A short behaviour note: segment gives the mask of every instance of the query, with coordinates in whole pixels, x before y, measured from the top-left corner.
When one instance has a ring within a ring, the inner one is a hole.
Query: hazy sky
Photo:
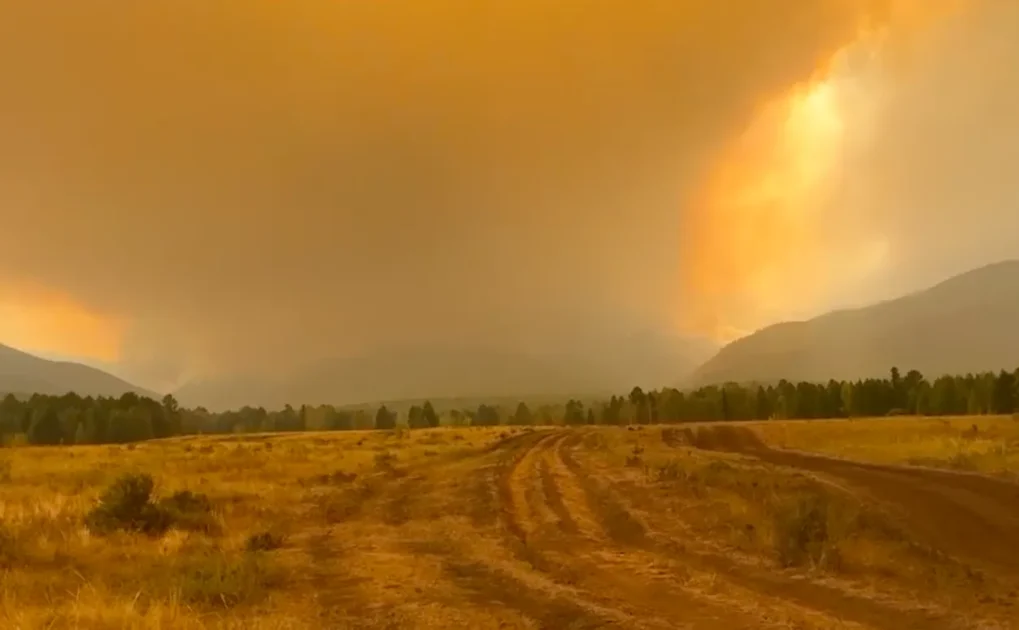
[[[342,2],[255,0],[0,0],[0,342],[50,354],[89,357],[155,388],[199,373],[282,370],[305,361],[409,343],[555,348],[645,329],[728,336],[780,319],[895,294],[984,262],[1019,254],[1019,3],[1004,0],[618,0],[405,0]]]

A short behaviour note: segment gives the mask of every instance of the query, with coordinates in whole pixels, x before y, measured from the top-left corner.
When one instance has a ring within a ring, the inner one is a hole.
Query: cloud
[[[1005,3],[975,2],[926,6],[944,10],[934,15],[905,11],[880,28],[865,31],[834,54],[822,72],[764,104],[718,156],[693,198],[682,232],[683,289],[690,307],[681,313],[685,327],[727,339],[781,319],[805,317],[836,306],[859,304],[897,295],[989,261],[1019,255],[1019,199],[1011,182],[1019,174],[1014,158],[1019,150],[1019,117],[1014,106],[1019,90],[1019,77],[1012,71],[1019,58],[1019,8]]]
[[[11,235],[0,250],[0,274],[58,293],[118,322],[122,364],[153,383],[216,372],[279,372],[321,357],[354,355],[393,345],[450,343],[538,348],[589,342],[606,331],[678,327],[698,294],[682,290],[690,266],[736,264],[689,253],[698,240],[726,246],[694,200],[757,113],[827,68],[834,54],[875,24],[915,24],[914,3],[780,0],[769,2],[664,1],[579,3],[530,0],[479,3],[459,0],[342,3],[204,0],[138,2],[0,1],[0,71],[6,78],[0,109],[0,222]],[[914,93],[888,98],[906,104],[946,77],[920,75],[951,43],[919,48]],[[887,185],[875,180],[874,207],[908,193],[912,172]],[[780,234],[763,229],[767,255],[785,256]],[[881,225],[897,255],[897,225]],[[965,38],[991,26],[973,25]]]
[[[107,362],[117,362],[121,357],[121,324],[115,316],[92,312],[66,295],[52,292],[44,288],[14,285],[0,285],[0,338],[16,340],[21,349],[47,354],[62,354],[68,358],[85,357]]]

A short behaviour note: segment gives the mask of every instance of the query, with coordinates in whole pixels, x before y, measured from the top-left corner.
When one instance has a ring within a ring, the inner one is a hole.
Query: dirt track
[[[858,592],[842,584],[735,558],[721,550],[691,544],[678,519],[653,509],[654,498],[617,483],[587,445],[591,431],[548,430],[521,434],[504,440],[478,458],[455,462],[456,472],[441,462],[391,483],[363,509],[367,515],[376,510],[385,524],[398,529],[387,537],[387,553],[398,553],[406,565],[428,565],[415,572],[438,571],[441,576],[420,594],[448,606],[452,600],[466,600],[477,611],[471,627],[606,628],[872,628],[889,630],[970,627],[970,623],[947,607],[915,606]],[[747,430],[720,426],[689,435],[698,447],[741,452],[774,464],[835,476],[885,501],[898,502],[917,526],[942,548],[1010,572],[1016,565],[1016,488],[981,478],[877,467],[767,449]],[[418,619],[399,623],[431,628]],[[409,588],[405,583],[386,588]]]
[[[699,448],[747,454],[771,464],[794,467],[838,479],[882,502],[909,523],[910,529],[935,548],[975,564],[1019,575],[1019,484],[979,475],[930,469],[880,465],[842,460],[812,454],[772,449],[763,444],[751,430],[745,427],[715,425],[686,431],[691,443]]]

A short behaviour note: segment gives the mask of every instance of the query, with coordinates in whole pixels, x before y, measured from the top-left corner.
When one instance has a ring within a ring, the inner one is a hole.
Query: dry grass
[[[460,430],[468,439],[454,440],[452,431],[388,432],[192,437],[124,446],[0,449],[0,628],[320,628],[309,576],[316,572],[309,554],[291,541],[309,537],[317,528],[344,521],[342,513],[324,514],[344,502],[356,507],[375,477],[396,475],[404,464],[426,460],[425,454],[451,456],[477,450],[497,439],[498,431]],[[104,490],[124,474],[150,474],[155,481],[154,500],[185,491],[209,498],[215,527],[183,527],[179,519],[166,534],[110,530],[85,525]]]
[[[752,427],[766,442],[776,447],[815,452],[864,461],[894,464],[907,464],[1015,476],[1019,475],[1019,419],[1008,417],[965,417],[959,418],[888,418],[817,422],[797,421],[754,423]]]
[[[0,449],[0,628],[209,628],[266,630],[336,628],[469,628],[670,627],[897,628],[926,614],[941,615],[932,627],[1009,627],[1008,617],[1019,603],[1007,593],[1019,584],[973,573],[967,566],[915,541],[908,530],[878,506],[837,481],[745,457],[690,448],[682,428],[545,430],[500,428],[193,437],[124,446]],[[834,423],[771,423],[753,427],[772,444],[889,461],[945,456],[940,443],[972,423],[898,420]],[[149,475],[156,482],[144,505],[167,511],[156,529],[95,525],[88,515],[114,495],[103,496],[124,475]],[[980,420],[978,435],[966,443],[1006,439],[1012,420]]]
[[[884,514],[840,485],[795,470],[767,465],[743,456],[701,451],[676,440],[677,428],[651,429],[640,435],[615,432],[604,434],[600,456],[604,472],[628,489],[627,497],[643,499],[643,508],[650,518],[666,514],[677,514],[687,543],[762,558],[775,566],[874,576],[902,575],[929,568],[929,557],[909,541],[907,535]],[[639,471],[634,467],[634,458],[640,459]]]

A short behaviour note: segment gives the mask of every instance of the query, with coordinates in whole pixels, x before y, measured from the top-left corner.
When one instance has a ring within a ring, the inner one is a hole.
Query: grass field
[[[824,453],[839,457],[893,464],[906,464],[1014,476],[1019,474],[1019,416],[1013,417],[977,417],[909,419],[891,418],[820,422],[812,421],[795,421],[754,424],[754,430],[768,443],[778,447]]]
[[[627,428],[510,428],[199,437],[120,446],[0,449],[0,628],[678,628],[1011,628],[1019,615],[1019,550],[994,547],[1019,531],[1019,501],[1008,503],[1012,485],[967,485],[967,504],[952,504],[955,495],[934,496],[932,486],[954,488],[955,478],[893,476],[875,482],[866,469],[829,467],[824,460],[784,461],[744,429],[680,426]],[[950,467],[959,450],[973,457],[975,470],[1016,472],[1016,424],[1010,419],[932,421],[894,420],[749,425],[768,444],[881,462],[919,462]],[[152,476],[152,495],[108,492],[126,474]],[[986,532],[938,528],[934,510],[962,514],[955,522],[979,529],[991,512],[997,519]],[[957,436],[976,421],[977,435]],[[1000,460],[977,454],[1001,452]]]

